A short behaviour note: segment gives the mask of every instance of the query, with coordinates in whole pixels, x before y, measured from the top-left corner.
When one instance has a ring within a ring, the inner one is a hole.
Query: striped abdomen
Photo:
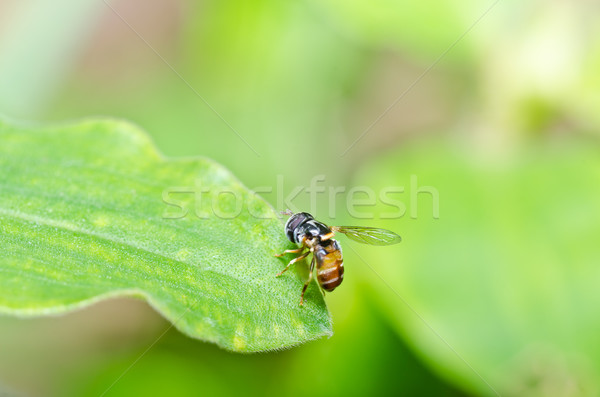
[[[336,240],[331,239],[320,242],[314,251],[317,267],[317,280],[323,289],[329,292],[333,291],[338,286],[342,283],[344,270],[343,265],[343,261],[341,248],[339,244]]]

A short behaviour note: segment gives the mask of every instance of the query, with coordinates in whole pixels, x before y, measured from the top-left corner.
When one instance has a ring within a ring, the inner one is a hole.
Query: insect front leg
[[[275,276],[278,277],[282,275],[282,274],[290,268],[290,266],[298,261],[303,259],[310,254],[311,251],[308,251],[303,254],[291,260],[285,268],[279,273]],[[303,249],[302,247],[300,250]]]
[[[280,254],[276,254],[273,256],[279,257],[283,256],[289,253],[299,253],[306,247],[299,247],[301,248],[290,250],[286,250],[282,253]]]
[[[304,295],[306,290],[312,279],[313,275],[314,268],[315,264],[315,257],[313,256],[310,266],[309,275],[309,277],[305,284],[304,284],[301,295],[300,306],[303,306]]]

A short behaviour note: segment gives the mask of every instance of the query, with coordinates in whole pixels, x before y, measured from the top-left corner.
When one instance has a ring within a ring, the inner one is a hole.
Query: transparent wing
[[[339,226],[333,226],[331,231],[343,233],[349,238],[360,243],[372,245],[379,245],[379,246],[395,244],[401,242],[401,237],[397,234],[389,230],[369,227]]]

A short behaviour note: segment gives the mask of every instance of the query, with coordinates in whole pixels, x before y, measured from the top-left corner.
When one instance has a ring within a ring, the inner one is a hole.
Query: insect
[[[365,244],[376,245],[389,245],[399,243],[402,237],[389,230],[369,227],[339,226],[328,226],[314,219],[311,214],[304,212],[294,214],[288,211],[283,214],[290,215],[284,227],[285,233],[289,240],[297,244],[301,244],[300,249],[288,250],[274,256],[280,257],[289,253],[301,254],[290,261],[287,265],[276,277],[280,276],[285,272],[295,263],[305,258],[312,252],[313,256],[310,264],[309,277],[302,289],[300,304],[302,307],[305,292],[313,276],[315,265],[317,269],[317,279],[322,289],[326,291],[331,292],[342,283],[344,273],[342,252],[340,244],[333,238],[336,232],[343,233],[352,240]]]

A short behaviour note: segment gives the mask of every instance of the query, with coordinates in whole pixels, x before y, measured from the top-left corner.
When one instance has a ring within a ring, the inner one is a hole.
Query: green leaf
[[[496,395],[480,376],[502,395],[547,395],[549,390],[563,390],[557,394],[594,395],[600,385],[594,374],[600,373],[600,318],[597,314],[600,303],[600,250],[597,245],[600,234],[600,158],[597,145],[561,142],[561,146],[548,145],[523,149],[508,158],[454,150],[450,145],[426,145],[409,148],[377,160],[358,177],[357,184],[369,183],[376,191],[387,186],[405,186],[405,192],[392,197],[406,205],[406,213],[399,219],[375,220],[372,225],[391,229],[402,235],[403,243],[388,249],[360,246],[360,258],[351,257],[353,249],[345,249],[347,261],[358,262],[381,308],[403,337],[444,377],[479,395]],[[439,220],[434,217],[429,186],[439,193]],[[382,204],[377,212],[389,214],[393,208]]]
[[[465,4],[465,1],[447,0],[436,2],[435,6],[415,0],[398,2],[393,0],[376,0],[368,2],[357,0],[327,0],[313,2],[331,22],[336,29],[354,40],[376,46],[399,47],[412,56],[428,59],[432,57],[437,57],[457,39],[461,36],[483,11],[478,12],[480,7],[476,4]],[[448,59],[461,59],[466,54],[464,46],[457,46],[448,55]]]
[[[331,321],[320,290],[315,282],[309,287],[304,308],[298,306],[303,279],[291,271],[279,278],[274,277],[285,265],[285,260],[272,256],[292,246],[283,234],[283,226],[271,206],[247,189],[223,167],[207,159],[165,159],[156,150],[145,133],[128,123],[111,120],[95,120],[48,128],[12,125],[0,119],[0,292],[0,312],[18,315],[43,315],[59,313],[88,305],[102,299],[122,295],[144,298],[186,335],[216,343],[224,348],[239,351],[260,351],[287,347],[331,333]]]

